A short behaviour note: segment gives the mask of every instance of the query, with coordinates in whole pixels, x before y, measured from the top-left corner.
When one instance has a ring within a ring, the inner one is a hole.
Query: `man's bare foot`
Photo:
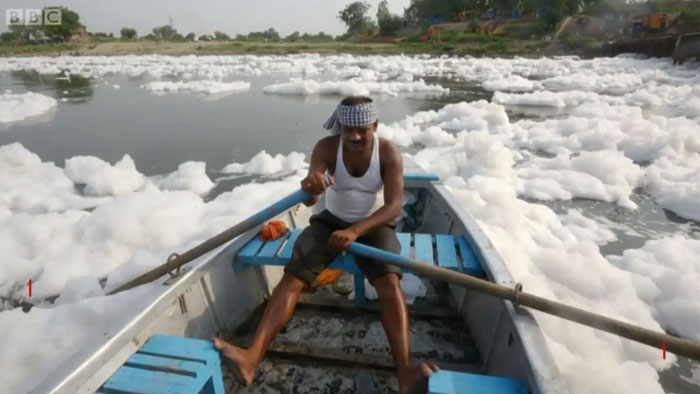
[[[214,337],[212,339],[214,343],[214,347],[219,350],[225,357],[233,362],[232,371],[239,383],[249,386],[253,381],[257,367],[257,358],[250,354],[249,350],[234,346],[218,338]]]
[[[426,394],[428,391],[428,378],[435,372],[439,370],[438,366],[432,363],[422,363],[417,365],[407,367],[397,370],[397,374],[399,382],[399,394]]]

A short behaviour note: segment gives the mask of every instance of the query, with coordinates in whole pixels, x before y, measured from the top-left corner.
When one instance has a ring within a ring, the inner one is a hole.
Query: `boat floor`
[[[228,367],[223,367],[226,392],[248,393],[398,393],[398,388],[388,341],[382,327],[377,302],[368,301],[363,309],[355,307],[352,302],[334,292],[331,285],[320,289],[303,293],[294,315],[278,335],[261,364],[251,387],[243,387],[236,383]],[[410,307],[411,361],[433,361],[444,369],[478,373],[480,366],[480,357],[464,321],[450,303],[449,289],[443,284],[424,280],[428,289],[426,297],[417,299]],[[251,315],[249,319],[226,337],[231,343],[245,347],[249,346],[265,305],[261,305]]]

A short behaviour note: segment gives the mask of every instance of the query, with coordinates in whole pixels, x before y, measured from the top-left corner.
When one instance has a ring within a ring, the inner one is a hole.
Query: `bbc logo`
[[[61,25],[62,19],[62,12],[61,8],[46,8],[44,9],[6,9],[6,22],[7,26],[18,25]]]

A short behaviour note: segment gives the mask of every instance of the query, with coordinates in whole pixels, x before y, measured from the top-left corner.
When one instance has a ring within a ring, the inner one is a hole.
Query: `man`
[[[258,365],[278,332],[291,317],[302,289],[313,284],[317,276],[331,261],[337,253],[347,249],[352,241],[356,241],[397,253],[401,250],[394,229],[394,221],[401,211],[403,195],[403,170],[400,152],[392,143],[377,136],[378,112],[370,97],[351,97],[344,99],[324,125],[333,134],[320,140],[313,149],[308,176],[301,181],[301,188],[313,197],[304,203],[308,206],[316,203],[320,194],[326,192],[326,210],[312,217],[309,225],[298,238],[283,277],[270,298],[252,344],[248,349],[238,348],[214,337],[215,347],[236,364],[238,378],[247,385],[252,383]],[[409,361],[409,320],[404,295],[400,286],[401,271],[397,267],[357,256],[356,263],[377,291],[382,324],[387,335],[395,364],[401,393],[427,393],[427,378],[438,368],[432,364],[411,365]]]

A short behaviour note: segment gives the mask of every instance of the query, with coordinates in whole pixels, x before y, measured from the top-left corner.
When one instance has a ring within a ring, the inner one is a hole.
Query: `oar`
[[[108,293],[110,295],[153,281],[212,250],[264,222],[310,198],[310,196],[300,189],[262,210],[254,214],[246,219],[189,250],[179,255],[174,255],[164,264],[151,270],[132,280],[122,285]]]
[[[673,336],[640,327],[531,294],[523,292],[521,286],[510,288],[498,284],[423,262],[415,259],[403,257],[399,255],[359,243],[351,242],[350,251],[363,256],[384,261],[389,264],[410,270],[424,276],[448,282],[493,296],[512,301],[516,305],[526,306],[553,315],[654,347],[661,348],[665,342],[667,351],[683,356],[700,361],[700,342]]]

